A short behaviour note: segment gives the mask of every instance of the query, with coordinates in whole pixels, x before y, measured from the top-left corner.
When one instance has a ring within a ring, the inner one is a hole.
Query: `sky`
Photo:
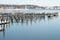
[[[59,6],[60,6],[60,0],[0,0],[0,4],[12,4],[10,5],[14,4],[18,5],[16,4],[20,5],[25,4],[30,4],[42,6],[56,6],[54,5]]]

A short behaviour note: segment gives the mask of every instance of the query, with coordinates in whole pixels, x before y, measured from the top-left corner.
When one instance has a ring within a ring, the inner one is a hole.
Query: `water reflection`
[[[0,18],[1,23],[3,21],[7,21],[11,22],[7,24],[4,24],[0,25],[0,32],[3,32],[3,37],[5,37],[5,27],[10,26],[10,23],[13,25],[15,23],[21,23],[23,25],[25,22],[28,26],[28,23],[31,23],[32,25],[32,22],[36,23],[39,19],[39,21],[44,20],[44,22],[47,18],[47,20],[51,20],[52,18],[52,20],[57,17],[59,16],[57,15],[32,15],[34,16],[30,15],[26,15],[20,16],[16,15],[18,16],[13,16],[12,18],[12,16]]]
[[[5,27],[11,26],[8,24],[3,24],[1,25],[0,26],[0,32],[4,33],[3,34],[3,37],[5,37]]]

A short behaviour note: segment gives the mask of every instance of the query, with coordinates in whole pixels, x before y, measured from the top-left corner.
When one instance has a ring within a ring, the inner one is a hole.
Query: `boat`
[[[8,21],[2,21],[1,23],[0,21],[0,25],[11,23]]]

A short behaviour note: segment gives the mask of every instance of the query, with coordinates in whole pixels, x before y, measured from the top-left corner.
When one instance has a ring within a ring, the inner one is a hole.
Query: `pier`
[[[44,17],[47,16],[49,18],[56,16],[58,16],[58,13],[56,12],[51,13],[47,13],[43,12],[44,13],[0,13],[0,22],[1,20],[0,25],[5,24],[11,23],[10,22],[10,21],[15,19],[16,21],[19,20],[23,21],[24,20],[27,18],[34,18],[39,17],[37,18],[44,16]]]

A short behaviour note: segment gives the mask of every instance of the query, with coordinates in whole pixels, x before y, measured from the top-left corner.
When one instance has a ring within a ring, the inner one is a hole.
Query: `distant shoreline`
[[[60,10],[60,6],[50,6],[52,7],[48,6],[44,6],[46,7],[34,5],[9,5],[5,4],[7,5],[3,4],[0,4],[0,10],[3,9],[44,9],[42,10],[46,9],[49,10],[47,9],[54,10]]]

